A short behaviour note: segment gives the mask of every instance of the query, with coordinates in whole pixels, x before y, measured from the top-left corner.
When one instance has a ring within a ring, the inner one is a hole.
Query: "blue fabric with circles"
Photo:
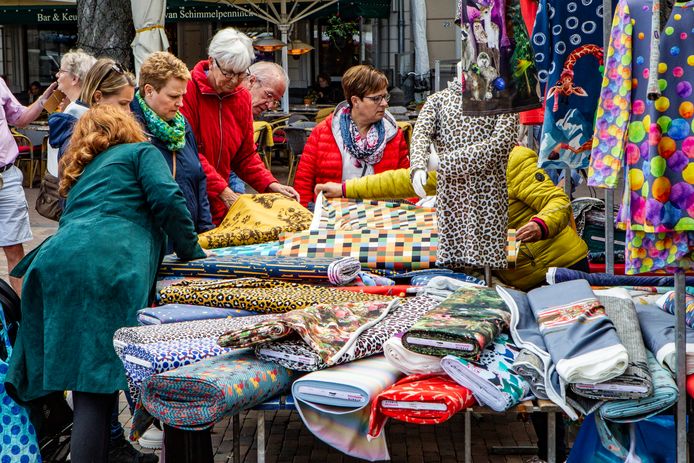
[[[603,0],[540,0],[531,40],[542,93],[545,97],[545,112],[539,152],[539,167],[554,169],[569,168],[580,169],[587,168],[590,158],[594,119],[601,86],[602,67],[600,62],[603,51]]]
[[[17,403],[10,397],[5,389],[4,382],[8,369],[8,364],[12,349],[7,331],[7,326],[1,304],[0,307],[0,342],[4,342],[6,348],[7,356],[4,360],[0,358],[0,463],[33,463],[42,462],[35,430],[29,419],[28,411]]]

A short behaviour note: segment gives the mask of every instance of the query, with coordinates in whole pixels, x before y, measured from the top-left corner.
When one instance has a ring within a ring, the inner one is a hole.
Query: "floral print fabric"
[[[457,355],[476,361],[485,347],[494,340],[503,329],[507,328],[511,319],[511,315],[502,299],[495,290],[488,288],[464,288],[455,292],[435,309],[426,314],[403,335],[402,343],[405,348],[414,352],[442,357],[449,354]]]
[[[392,418],[409,423],[422,424],[437,424],[445,422],[457,413],[476,404],[474,397],[471,391],[465,387],[461,386],[445,375],[413,375],[402,379],[378,395],[372,403],[369,427],[369,436],[374,437],[379,436],[388,418]]]
[[[220,346],[241,348],[250,346],[263,342],[284,338],[293,332],[299,335],[319,356],[328,365],[332,365],[346,352],[350,349],[360,334],[386,317],[390,311],[399,304],[398,299],[390,302],[372,302],[349,303],[336,305],[320,304],[304,309],[281,314],[270,320],[242,329],[231,331],[221,335],[218,341]]]
[[[255,311],[262,313],[282,313],[318,304],[325,303],[331,304],[345,302],[374,301],[392,301],[392,297],[344,291],[326,287],[322,287],[274,280],[264,280],[253,278],[242,278],[234,280],[222,280],[209,282],[192,280],[184,281],[163,288],[160,293],[160,299],[163,304],[172,303],[179,303]]]
[[[299,231],[308,229],[313,215],[296,201],[278,193],[270,194],[242,195],[235,201],[218,227],[199,235],[199,243],[204,248],[217,248],[229,246],[254,244],[277,240],[280,233],[287,231]]]
[[[651,2],[644,0],[620,0],[614,18],[598,110],[589,173],[589,186],[616,188],[620,170],[624,167],[625,188],[617,223],[628,231],[627,241],[626,272],[632,274],[662,269],[691,268],[693,261],[690,243],[694,243],[694,167],[690,161],[694,154],[694,100],[692,84],[694,80],[694,43],[691,39],[691,25],[694,21],[694,1],[675,5],[660,37],[660,59],[656,66],[651,66]],[[651,69],[657,69],[661,96],[654,102],[647,99],[647,87]]]

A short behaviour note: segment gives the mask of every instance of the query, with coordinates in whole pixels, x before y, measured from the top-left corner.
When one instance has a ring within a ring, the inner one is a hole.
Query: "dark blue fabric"
[[[65,153],[68,146],[68,142],[73,132],[74,126],[78,118],[72,114],[64,112],[56,112],[48,116],[49,134],[49,144],[54,148],[59,149],[58,160],[60,160]]]
[[[190,125],[186,119],[186,146],[176,154],[176,180],[185,198],[187,207],[191,214],[197,232],[200,233],[215,228],[212,222],[209,202],[206,187],[206,177],[199,160],[196,141]],[[163,142],[150,136],[150,141],[162,154],[170,169],[173,170],[173,153],[167,148]],[[135,99],[130,106],[131,110],[136,118],[146,130],[146,126],[142,110]]]
[[[554,283],[557,283],[576,280],[587,280],[591,286],[661,286],[670,287],[674,286],[674,277],[658,276],[614,275],[602,273],[587,273],[576,270],[564,268],[556,268],[554,279]],[[686,286],[694,286],[694,277],[686,277]]]

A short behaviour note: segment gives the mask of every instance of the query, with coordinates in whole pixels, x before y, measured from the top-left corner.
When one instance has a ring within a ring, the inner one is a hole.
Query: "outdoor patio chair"
[[[12,134],[19,148],[19,154],[15,161],[16,166],[21,169],[22,164],[27,164],[27,172],[26,185],[31,188],[34,182],[36,173],[38,172],[40,160],[39,157],[35,157],[33,145],[30,138],[12,129]]]
[[[311,129],[304,127],[294,125],[290,125],[284,129],[286,136],[287,144],[289,155],[289,170],[287,184],[291,186],[294,182],[294,179],[298,165]]]

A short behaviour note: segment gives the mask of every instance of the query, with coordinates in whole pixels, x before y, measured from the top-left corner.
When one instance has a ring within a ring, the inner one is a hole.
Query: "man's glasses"
[[[391,94],[387,93],[383,95],[371,96],[365,96],[362,98],[368,99],[372,101],[377,105],[381,104],[381,103],[384,99],[387,103],[390,99],[390,95]]]
[[[282,104],[281,103],[279,99],[275,96],[273,92],[264,88],[263,85],[262,81],[256,77],[256,83],[261,87],[265,94],[267,99],[270,100],[269,105],[269,106],[275,108]]]
[[[225,71],[220,65],[216,58],[213,58],[214,62],[215,62],[216,66],[220,72],[226,79],[233,80],[240,80],[244,78],[249,77],[251,74],[249,69],[238,73]]]

